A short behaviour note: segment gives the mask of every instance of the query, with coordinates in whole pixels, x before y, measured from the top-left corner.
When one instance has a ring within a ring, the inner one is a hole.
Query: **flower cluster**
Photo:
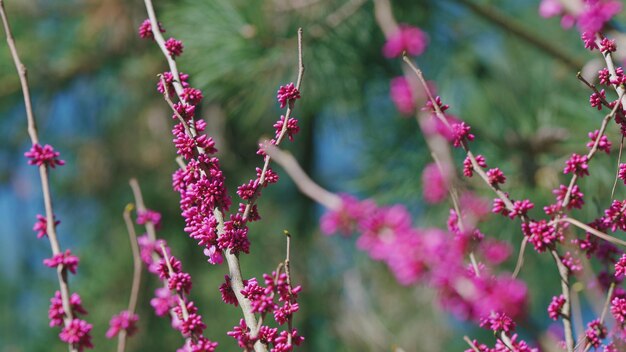
[[[259,284],[256,279],[245,280],[241,294],[251,302],[252,312],[265,316],[270,313],[273,315],[274,320],[279,326],[283,326],[292,319],[293,314],[299,310],[299,306],[297,302],[298,294],[301,290],[301,286],[292,287],[288,275],[284,272],[274,272],[270,274],[263,274],[264,286]],[[250,348],[259,340],[265,344],[272,347],[271,352],[281,352],[292,351],[294,345],[299,345],[305,339],[297,334],[297,330],[289,327],[285,330],[279,332],[279,328],[271,328],[265,325],[259,326],[259,332],[256,337],[252,335],[242,319],[239,326],[235,326],[228,334],[237,340],[239,346],[243,348]],[[225,281],[220,288],[223,301],[228,304],[237,305],[237,301],[230,286],[230,277],[226,276]]]
[[[621,11],[621,2],[616,0],[587,0],[583,1],[584,5],[581,9],[574,13],[565,8],[559,0],[542,0],[539,7],[539,14],[546,18],[556,16],[561,16],[561,25],[565,28],[570,28],[576,24],[581,33],[589,32],[594,33],[600,32],[608,21],[614,16]]]
[[[62,341],[72,345],[78,350],[82,351],[86,348],[93,348],[90,333],[92,329],[92,325],[81,319],[77,318],[77,314],[86,315],[87,311],[83,308],[81,298],[77,293],[73,293],[69,299],[69,303],[71,310],[71,314],[73,318],[69,323],[64,326],[64,319],[67,315],[64,309],[62,297],[60,291],[56,291],[55,296],[50,299],[50,304],[48,314],[50,327],[63,326],[59,336]]]
[[[55,151],[53,147],[47,144],[43,146],[38,144],[34,144],[29,151],[24,153],[24,156],[30,159],[28,162],[31,165],[35,165],[40,166],[44,165],[48,167],[54,168],[58,165],[59,167],[65,164],[65,160],[58,159],[61,153]]]
[[[137,314],[134,314],[128,311],[123,311],[118,314],[113,316],[109,323],[110,326],[106,333],[106,337],[110,339],[114,337],[119,334],[119,332],[123,330],[126,331],[127,336],[131,336],[138,330],[136,325],[139,318]]]
[[[151,240],[147,234],[138,238],[141,259],[147,265],[149,272],[157,276],[165,286],[155,291],[155,296],[150,302],[157,316],[164,316],[171,312],[172,327],[180,331],[183,337],[189,338],[187,342],[179,351],[208,352],[214,351],[217,344],[205,338],[202,333],[206,327],[193,301],[189,300],[188,296],[192,288],[192,279],[190,275],[182,270],[182,263],[172,254],[164,239]],[[107,337],[111,338],[121,330],[126,330],[129,337],[136,329],[137,316],[125,311],[112,318],[107,333]],[[136,223],[146,225],[150,223],[155,226],[161,221],[161,214],[152,210],[138,211]]]
[[[452,209],[448,230],[414,228],[410,213],[401,205],[386,207],[379,207],[371,200],[360,201],[350,195],[341,195],[342,202],[340,208],[325,213],[320,221],[322,231],[327,234],[340,232],[346,235],[356,232],[360,234],[356,241],[357,247],[367,253],[373,260],[382,261],[387,265],[400,284],[407,285],[422,283],[437,290],[437,296],[441,306],[461,319],[469,319],[477,321],[493,312],[503,313],[514,319],[522,315],[526,304],[526,287],[523,283],[508,276],[491,274],[488,268],[481,264],[480,275],[474,272],[474,268],[469,269],[463,260],[472,251],[490,263],[500,263],[507,258],[501,256],[502,252],[493,255],[493,249],[500,248],[507,252],[506,247],[502,247],[498,241],[483,241],[483,236],[474,226],[477,220],[483,218],[488,211],[479,209],[487,205],[473,199],[470,204],[469,196],[461,196],[461,202],[468,211],[460,219]],[[463,223],[465,231],[460,230],[458,223]]]
[[[420,29],[416,27],[407,25],[401,25],[396,32],[388,38],[383,48],[383,55],[388,58],[395,58],[401,56],[405,52],[411,56],[419,56],[424,52],[428,43],[428,36]]]

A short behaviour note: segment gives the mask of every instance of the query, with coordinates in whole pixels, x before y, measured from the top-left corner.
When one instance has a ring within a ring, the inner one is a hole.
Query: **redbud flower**
[[[606,99],[605,89],[603,89],[598,93],[592,93],[589,99],[589,100],[591,107],[596,107],[598,111],[599,110],[602,110],[602,101]]]
[[[360,201],[356,198],[346,194],[339,194],[342,202],[338,210],[330,210],[320,218],[320,228],[324,234],[329,235],[339,232],[344,235],[351,235],[356,229],[358,222],[367,216],[376,209],[376,205],[370,200]]]
[[[604,151],[608,154],[609,154],[611,150],[612,144],[608,139],[607,135],[602,135],[598,143],[598,150],[600,150]],[[596,130],[588,133],[590,140],[586,145],[588,148],[592,148],[594,145],[597,138],[598,138],[599,130]]]
[[[428,41],[427,35],[420,29],[416,27],[405,25],[401,25],[396,32],[388,38],[383,48],[383,55],[388,58],[392,58],[399,57],[405,51],[412,56],[419,56],[425,51]]]
[[[289,140],[293,142],[294,139],[293,136],[298,133],[300,129],[298,125],[298,120],[294,118],[290,118],[287,120],[286,135],[288,136]],[[285,120],[285,116],[281,115],[280,119],[273,125],[276,131],[275,138],[278,139],[282,131]]]
[[[549,306],[548,307],[548,313],[549,317],[553,320],[558,320],[559,317],[562,311],[562,309],[566,301],[563,295],[559,295],[561,296],[553,296],[552,300]]]
[[[139,27],[138,32],[140,38],[147,39],[152,39],[154,38],[154,34],[152,31],[150,19],[146,19]],[[165,32],[165,28],[164,30],[160,21],[158,24],[159,30],[162,34],[163,33]]]
[[[624,324],[626,321],[626,298],[615,297],[611,302],[611,312],[614,317],[619,324]]]
[[[625,231],[626,229],[626,217],[625,217],[622,209],[626,206],[626,201],[622,202],[614,200],[609,208],[605,210],[605,214],[602,220],[603,225],[612,230],[612,231],[616,231],[618,229]]]
[[[175,76],[169,71],[167,71],[162,74],[161,78],[158,79],[157,84],[157,89],[161,94],[165,94],[165,89],[167,86],[167,91],[169,96],[173,96],[174,92],[173,82],[175,81]],[[180,83],[183,88],[189,87],[188,79],[190,75],[179,72]]]
[[[166,288],[159,288],[155,290],[155,297],[151,299],[150,304],[154,308],[156,316],[162,316],[166,315],[169,311],[171,307],[173,307],[176,303],[175,297],[172,296],[170,290]]]
[[[114,315],[111,319],[109,323],[110,327],[107,331],[105,336],[110,339],[117,335],[121,330],[125,330],[128,336],[132,336],[137,330],[136,324],[139,318],[138,315],[132,313],[128,311],[121,311],[118,315]]]
[[[396,107],[399,112],[404,115],[410,115],[415,112],[416,107],[415,100],[412,93],[411,88],[408,81],[404,76],[400,76],[392,79],[390,83],[390,96],[392,101]]]
[[[585,1],[585,6],[582,13],[578,14],[577,25],[581,32],[590,33],[594,33],[601,32],[607,22],[614,16],[621,11],[622,6],[620,1],[613,0],[603,1],[594,0],[592,1]]]
[[[620,163],[619,168],[618,174],[618,178],[621,179],[626,185],[626,164],[624,163]]]
[[[558,0],[542,0],[539,6],[539,13],[541,17],[547,18],[559,15],[563,12],[563,8],[561,4]]]
[[[588,162],[587,156],[582,156],[574,153],[566,163],[566,167],[564,169],[564,174],[573,173],[580,177],[587,175],[589,175],[587,162]]]
[[[422,175],[422,187],[424,199],[427,203],[434,204],[438,203],[444,200],[448,193],[448,183],[445,175],[440,170],[436,163],[430,163],[425,168]]]
[[[187,104],[196,105],[203,99],[203,95],[201,91],[200,90],[195,88],[188,87],[183,89],[183,93],[181,95],[182,98]]]
[[[573,273],[582,271],[582,264],[580,260],[580,259],[573,257],[571,253],[568,251],[561,259],[564,266],[567,267],[569,271]]]
[[[490,329],[495,332],[499,332],[504,331],[502,332],[508,333],[515,330],[515,322],[509,317],[505,314],[500,312],[501,313],[495,313],[481,319],[480,325],[481,327]]]
[[[506,182],[506,178],[502,172],[499,168],[494,168],[487,171],[486,174],[491,185],[495,186],[498,184],[503,184]]]
[[[527,199],[525,200],[519,201],[519,200],[514,202],[513,205],[513,210],[509,215],[510,218],[520,217],[526,215],[528,211],[534,208],[534,204]]]
[[[505,216],[509,216],[510,213],[506,206],[505,202],[502,199],[498,198],[494,198],[493,202],[492,211],[492,212],[497,214],[501,214]]]
[[[181,55],[183,51],[184,46],[183,46],[182,42],[173,38],[169,38],[165,43],[165,47],[166,47],[171,57],[174,58]]]
[[[585,333],[587,340],[594,348],[598,348],[601,344],[601,340],[607,336],[607,331],[606,329],[599,320],[600,319],[595,319],[587,325],[587,329],[586,329]]]
[[[600,84],[608,85],[610,82],[609,83],[610,75],[609,71],[606,67],[598,71],[598,76]]]
[[[232,337],[236,339],[240,348],[251,349],[255,341],[251,339],[247,325],[244,320],[245,319],[240,319],[239,326],[233,327],[233,331],[227,332],[227,335]]]
[[[50,327],[58,326],[62,326],[65,315],[62,298],[60,291],[56,291],[55,296],[50,299],[50,304],[48,313],[48,317],[50,320]],[[70,306],[73,314],[87,314],[86,310],[83,308],[81,298],[77,293],[73,293],[70,297]]]
[[[561,233],[555,232],[554,227],[550,225],[544,220],[538,221],[532,221],[528,223],[527,230],[523,233],[529,237],[529,242],[533,244],[535,250],[540,253],[545,251],[548,247],[553,245],[554,243],[562,241],[563,237]],[[523,225],[523,229],[525,228]]]
[[[24,156],[30,159],[28,162],[29,165],[35,165],[40,166],[44,165],[53,168],[58,165],[64,165],[65,161],[58,159],[60,153],[55,151],[53,147],[47,144],[43,147],[39,144],[35,143],[28,152],[24,153]]]
[[[149,222],[153,224],[157,230],[160,228],[161,222],[161,214],[158,212],[148,209],[144,210],[146,211],[137,211],[137,216],[136,223],[139,225],[143,225]]]
[[[171,275],[168,281],[168,285],[169,289],[174,290],[180,293],[188,294],[192,287],[191,276],[187,273],[181,272],[179,273],[175,273]]]
[[[451,125],[453,136],[453,147],[460,147],[465,140],[470,141],[474,140],[475,136],[470,133],[470,127],[464,122],[459,123],[455,123]]]
[[[221,284],[219,288],[223,302],[234,305],[234,306],[238,306],[238,301],[233,290],[232,289],[230,277],[227,275],[225,275],[225,282]],[[247,286],[247,280],[243,282],[245,283],[243,284]]]
[[[294,101],[301,98],[299,90],[295,86],[293,82],[288,84],[280,87],[277,92],[277,99],[280,104],[281,109],[285,107],[289,102],[290,104]]]
[[[246,184],[244,184],[238,187],[237,194],[244,200],[248,200],[252,199],[255,195],[258,189],[258,180],[254,179],[256,180],[251,180]]]
[[[470,158],[469,156],[465,158],[463,165],[464,165],[463,172],[464,176],[468,177],[472,177],[473,175],[474,169]],[[486,168],[487,166],[484,156],[480,155],[476,155],[475,158],[478,165],[483,168]]]
[[[436,96],[434,100],[435,100],[436,105],[442,113],[449,109],[449,105],[445,105],[443,104],[440,96]],[[432,101],[429,98],[424,105],[426,106],[421,109],[423,111],[429,111],[433,113],[436,113],[436,108]]]
[[[265,180],[264,184],[265,188],[268,184],[273,184],[278,182],[279,178],[278,174],[274,172],[271,168],[268,168],[265,173]],[[262,172],[262,169],[257,167],[256,170],[257,179],[260,181],[261,176]]]
[[[595,32],[583,32],[581,36],[581,40],[582,39],[584,43],[584,47],[589,50],[592,51],[595,49],[599,49],[595,41]]]
[[[47,236],[47,221],[46,217],[39,214],[36,214],[37,220],[35,223],[32,230],[37,232],[37,238],[41,238],[45,236]],[[55,227],[60,224],[60,221],[56,220],[55,219],[54,225]]]
[[[601,41],[600,46],[601,44],[601,49],[600,49],[603,53],[608,52],[615,52],[616,50],[616,45],[615,40],[610,40],[607,38],[603,38]]]
[[[570,199],[566,209],[578,208],[579,210],[584,204],[584,195],[579,189],[578,185],[574,185],[570,194]],[[567,192],[568,187],[564,185],[560,185],[558,189],[553,190],[552,193],[556,195],[557,202],[559,202],[559,206],[564,199]]]
[[[615,265],[615,276],[618,280],[619,279],[623,277],[626,276],[626,254],[622,254],[621,258],[618,261]]]
[[[79,258],[71,254],[71,252],[68,248],[64,253],[59,253],[48,259],[44,259],[43,264],[51,268],[55,268],[62,265],[73,274],[77,274],[76,273],[77,266],[79,262]]]
[[[73,345],[81,352],[86,348],[90,349],[93,348],[90,332],[92,328],[92,325],[80,319],[73,319],[68,326],[64,327],[59,335],[59,336],[62,341]]]
[[[188,337],[194,334],[200,335],[206,327],[202,320],[202,316],[195,313],[190,313],[187,319],[183,319],[180,326],[180,330],[183,336]]]

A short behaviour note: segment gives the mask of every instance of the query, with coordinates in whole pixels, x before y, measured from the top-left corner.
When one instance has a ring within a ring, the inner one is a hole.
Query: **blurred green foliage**
[[[6,1],[22,60],[29,69],[42,140],[60,149],[69,165],[53,174],[53,194],[61,221],[61,242],[82,257],[78,275],[71,282],[89,311],[97,350],[113,350],[115,343],[104,338],[110,316],[125,308],[130,284],[130,251],[121,215],[124,205],[132,200],[128,178],[138,177],[148,206],[163,213],[164,225],[161,232],[195,280],[192,298],[197,302],[208,326],[207,336],[220,342],[224,350],[236,350],[235,342],[224,334],[239,321],[239,310],[221,303],[218,289],[227,268],[208,266],[201,251],[183,234],[177,196],[171,189],[169,176],[175,168],[168,108],[154,88],[157,74],[167,67],[155,44],[137,39],[136,28],[146,16],[142,1],[22,1]],[[372,1],[193,1],[157,2],[157,11],[170,36],[183,40],[186,49],[178,65],[207,96],[202,112],[218,145],[231,191],[251,177],[261,160],[255,153],[258,138],[273,134],[272,125],[280,114],[274,100],[277,87],[296,78],[296,28],[304,27],[305,76],[296,114],[302,126],[301,137],[287,147],[322,185],[376,199],[381,205],[399,201],[414,210],[417,225],[444,227],[448,204],[426,208],[421,200],[421,169],[431,160],[415,121],[399,117],[388,97],[388,79],[401,73],[399,60],[384,60],[380,51],[385,39],[374,21]],[[565,180],[560,169],[570,152],[583,152],[588,132],[597,128],[603,115],[587,106],[588,91],[575,79],[575,71],[452,0],[440,1],[393,1],[398,20],[419,26],[430,34],[430,48],[418,61],[454,114],[469,122],[478,138],[472,147],[505,172],[512,197],[534,199],[536,216],[552,199],[551,190]],[[307,339],[303,351],[389,350],[394,344],[408,351],[460,350],[465,347],[458,331],[490,340],[489,334],[457,322],[432,305],[433,292],[425,287],[400,287],[382,266],[354,249],[354,239],[322,237],[316,225],[321,211],[297,192],[288,177],[279,170],[282,182],[265,192],[259,206],[264,221],[251,225],[252,254],[241,258],[246,277],[271,271],[284,256],[283,228],[295,234],[292,263],[295,280],[305,287],[295,324]],[[62,349],[55,330],[47,327],[46,306],[57,285],[54,275],[39,264],[49,255],[46,241],[36,241],[30,229],[35,213],[42,212],[37,179],[25,164],[21,156],[28,146],[18,81],[5,45],[0,52],[0,123],[2,196],[19,216],[2,226],[16,238],[8,246],[16,258],[0,274],[0,351],[44,351]],[[475,1],[482,6],[497,6],[501,12],[572,56],[590,59],[573,31],[564,32],[555,20],[539,19],[534,2]],[[148,303],[157,282],[145,275],[140,300],[140,331],[127,350],[144,351],[174,350],[183,343],[178,333],[154,316]],[[559,290],[550,258],[528,251],[522,275],[531,288],[530,316],[542,316],[551,296]],[[593,161],[594,177],[581,183],[591,205],[575,216],[588,221],[605,206],[595,196],[610,193],[616,160],[602,155]],[[494,216],[481,228],[488,236],[520,244],[519,225]],[[349,171],[324,167],[345,152],[356,157]],[[328,151],[315,134],[330,130],[328,140],[341,138],[345,149]],[[525,333],[534,334],[533,327],[546,327],[547,321],[527,321]],[[490,198],[482,184],[471,182],[468,187]],[[329,172],[346,175],[341,183],[327,176]],[[609,132],[612,142],[618,143],[616,132]],[[511,272],[514,257],[504,267]]]

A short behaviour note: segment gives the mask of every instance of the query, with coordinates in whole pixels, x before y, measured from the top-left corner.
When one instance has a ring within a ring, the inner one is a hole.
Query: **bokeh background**
[[[183,233],[177,195],[171,188],[171,174],[176,168],[169,109],[156,89],[156,74],[166,70],[165,61],[153,42],[140,40],[135,31],[146,16],[142,1],[112,0],[5,1],[20,52],[29,72],[41,141],[54,145],[68,164],[52,172],[52,187],[62,247],[69,247],[82,258],[77,276],[71,278],[72,289],[82,294],[97,351],[113,350],[116,342],[104,339],[110,316],[126,307],[133,265],[121,211],[133,199],[127,180],[138,177],[148,207],[164,213],[161,236],[168,241],[194,279],[193,295],[207,324],[206,336],[219,342],[222,350],[237,350],[235,341],[225,335],[239,320],[241,310],[221,303],[218,287],[228,269],[208,265],[200,249]],[[303,27],[306,72],[295,116],[300,119],[301,133],[288,147],[314,179],[326,188],[373,198],[380,204],[403,203],[412,211],[419,226],[444,227],[449,205],[427,206],[422,201],[421,171],[431,158],[414,119],[400,116],[389,97],[389,79],[401,74],[401,61],[385,59],[380,51],[385,39],[375,21],[372,1],[285,0],[259,1],[205,0],[156,1],[157,12],[169,35],[183,41],[186,53],[177,60],[180,68],[192,76],[192,85],[202,89],[206,97],[201,111],[217,144],[232,196],[236,186],[253,177],[261,159],[255,154],[258,138],[274,134],[272,125],[281,113],[275,101],[276,89],[296,77],[296,28]],[[546,20],[537,15],[538,1],[459,0],[393,1],[394,14],[400,22],[418,26],[429,34],[429,48],[417,61],[456,115],[469,122],[478,138],[473,147],[508,175],[507,189],[534,200],[538,211],[552,200],[550,191],[562,181],[561,166],[572,151],[583,152],[588,132],[597,128],[603,115],[588,106],[589,91],[574,77],[580,68],[592,73],[595,56],[585,51],[576,30],[564,31],[556,19]],[[398,345],[407,351],[457,351],[466,347],[461,337],[467,335],[491,341],[490,333],[456,319],[433,304],[434,294],[428,287],[403,287],[382,266],[355,249],[353,238],[322,236],[317,225],[323,210],[298,193],[286,174],[277,166],[282,181],[264,191],[258,207],[265,220],[251,225],[252,254],[241,257],[244,276],[256,276],[272,270],[284,256],[283,228],[294,234],[292,265],[293,278],[304,287],[295,325],[307,339],[302,351],[387,351]],[[31,230],[36,214],[44,212],[38,176],[22,155],[30,147],[19,83],[5,43],[0,45],[0,352],[64,350],[55,330],[48,327],[47,312],[50,297],[58,286],[54,272],[41,264],[50,254],[49,245]],[[551,325],[544,314],[551,296],[559,292],[555,269],[549,257],[529,251],[521,276],[530,286],[529,318],[521,324],[522,335],[532,340]],[[158,282],[145,274],[140,297],[140,332],[130,340],[128,351],[170,351],[182,345],[180,334],[154,315],[148,301]],[[616,162],[616,155],[594,159],[594,177],[582,180],[589,206],[577,217],[587,220],[602,209],[599,195],[610,193]],[[490,237],[510,241],[517,248],[522,237],[517,224],[494,216],[480,228]],[[512,272],[514,257],[501,268]],[[617,131],[609,131],[610,140],[618,144]],[[477,193],[492,196],[477,183]]]

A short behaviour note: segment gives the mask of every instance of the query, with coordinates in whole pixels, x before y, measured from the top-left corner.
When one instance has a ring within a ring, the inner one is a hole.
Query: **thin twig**
[[[131,212],[134,208],[134,204],[129,204],[124,208],[123,217],[127,228],[133,259],[133,276],[128,308],[129,315],[133,315],[135,314],[138,298],[141,279],[142,264],[139,251],[136,232],[131,217]],[[123,352],[125,349],[127,337],[127,331],[123,328],[118,336],[118,343],[117,352]]]
[[[260,194],[260,191],[264,185],[267,172],[272,157],[266,153],[264,160],[264,164],[259,179],[259,184],[253,196],[247,203],[242,218],[247,219],[254,204]],[[298,71],[297,80],[295,88],[300,92],[301,84],[305,69],[303,62],[302,40],[302,28],[298,28]],[[282,128],[274,144],[278,147],[287,132],[288,122],[293,110],[293,106],[295,102],[292,100],[287,102],[287,107]]]
[[[31,100],[26,66],[21,62],[5,9],[3,0],[0,0],[0,16],[2,20],[8,46],[15,66],[18,73],[22,90],[25,105],[28,129],[29,136],[33,145],[39,144],[39,140],[36,123]],[[62,253],[57,234],[53,208],[52,199],[50,192],[48,170],[47,165],[43,164],[38,167],[39,171],[46,215],[47,229],[47,234],[53,255],[57,255]],[[67,271],[65,265],[59,265],[57,268],[57,276],[59,284],[64,314],[64,324],[67,328],[74,317],[70,302],[70,294]],[[78,350],[74,344],[69,344],[69,351],[74,352]]]
[[[476,345],[475,345],[473,341],[470,340],[468,336],[464,336],[463,338],[468,344],[472,350],[476,352],[480,352],[480,351]]]
[[[568,217],[563,217],[565,218],[556,219],[551,222],[567,222],[572,224],[577,227],[584,230],[589,233],[607,241],[613,244],[620,245],[626,247],[626,241],[620,239],[609,235],[589,226],[574,218]]]

